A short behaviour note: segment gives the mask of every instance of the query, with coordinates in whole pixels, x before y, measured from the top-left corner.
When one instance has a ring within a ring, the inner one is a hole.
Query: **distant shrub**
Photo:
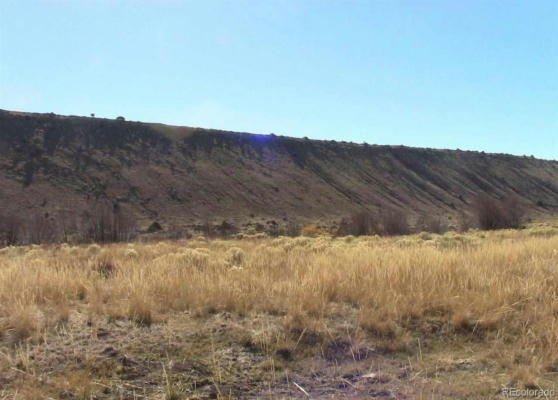
[[[427,232],[441,234],[447,230],[447,226],[445,226],[443,222],[441,217],[429,216],[423,216],[417,221],[416,228],[417,231]]]
[[[166,233],[163,237],[170,239],[180,239],[184,238],[188,239],[192,238],[192,234],[189,232],[188,228],[175,222],[170,222],[167,226],[166,230],[165,228]]]
[[[351,233],[356,236],[363,235],[371,235],[375,234],[379,232],[379,225],[377,216],[373,214],[364,212],[354,214],[351,218],[352,231]]]
[[[432,234],[426,231],[422,231],[418,234],[418,238],[425,241],[427,240],[431,240],[432,238]]]
[[[493,198],[486,194],[481,194],[476,199],[474,211],[480,228],[485,230],[504,229],[509,228],[516,229],[520,227],[526,211],[524,207],[517,196],[512,195],[500,200]]]
[[[200,225],[198,225],[198,230],[202,232],[204,236],[208,238],[212,238],[216,237],[217,233],[217,232],[213,223],[208,219],[207,219]]]
[[[498,200],[492,198],[484,194],[478,196],[475,203],[475,212],[480,228],[487,230],[504,228],[505,218],[503,214],[503,210]]]
[[[269,220],[271,221],[267,221],[267,225],[266,230],[267,235],[271,237],[276,237],[280,235],[281,231],[278,224],[275,220]]]
[[[371,213],[366,211],[363,211],[352,214],[349,218],[343,218],[340,223],[335,236],[343,236],[352,235],[354,236],[371,235],[379,233],[379,225],[377,217]]]
[[[97,254],[101,251],[101,247],[99,245],[95,244],[92,244],[87,247],[87,251],[86,249],[88,255],[93,255]]]
[[[134,237],[137,233],[135,221],[132,216],[124,211],[118,204],[112,205],[106,203],[97,205],[90,211],[83,214],[82,219],[82,224],[81,232],[84,241],[103,243],[112,242],[128,241]]]
[[[503,203],[503,207],[505,211],[506,220],[508,227],[513,228],[520,228],[522,224],[527,210],[520,200],[518,196],[511,195],[504,198]]]
[[[155,221],[151,223],[147,229],[147,232],[150,233],[154,233],[162,230],[162,228],[159,222]]]
[[[245,259],[245,255],[243,250],[237,247],[232,247],[227,250],[225,254],[226,260],[231,264],[239,266],[243,265],[244,259]]]
[[[343,219],[340,224],[335,236],[342,236],[351,235],[355,236],[370,235],[401,235],[411,233],[406,212],[388,209],[383,211],[379,216],[366,211],[362,211],[354,214],[348,219]]]
[[[290,219],[292,220],[288,220],[285,228],[285,232],[286,236],[293,237],[295,237],[300,236],[301,232],[301,225],[299,224],[297,220],[294,220]]]
[[[0,246],[12,246],[20,243],[21,239],[22,220],[18,217],[14,215],[0,215]]]
[[[223,237],[230,237],[238,233],[239,229],[234,225],[225,220],[223,220],[221,224],[217,225],[215,229],[218,236]]]
[[[63,211],[59,211],[55,220],[53,221],[55,222],[56,240],[57,240],[63,243],[72,243],[77,241],[79,237],[78,230],[78,221],[77,217],[73,212]]]
[[[363,211],[352,214],[349,218],[343,218],[339,224],[334,236],[345,236],[350,235],[354,236],[373,235],[397,235],[410,233],[407,214],[401,211],[387,210],[378,215],[367,211]]]
[[[52,222],[49,220],[48,215],[44,215],[37,212],[30,217],[25,225],[26,225],[27,237],[29,242],[35,244],[46,243],[50,243],[55,241],[55,230]]]
[[[138,253],[135,249],[131,248],[127,248],[129,249],[126,249],[125,254],[126,257],[131,259],[135,259],[138,257]]]
[[[460,232],[466,232],[473,228],[475,224],[474,219],[470,216],[463,212],[460,212],[460,213],[457,218],[457,224],[456,229]]]
[[[302,229],[302,235],[308,237],[315,237],[319,236],[325,232],[319,228],[314,224],[308,224],[310,225],[305,225]]]
[[[410,233],[410,229],[408,221],[408,217],[406,213],[402,211],[391,210],[387,210],[382,213],[382,225],[381,234],[389,236],[396,235],[404,235]]]

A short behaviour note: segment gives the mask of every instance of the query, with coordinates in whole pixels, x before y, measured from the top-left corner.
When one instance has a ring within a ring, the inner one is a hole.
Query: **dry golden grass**
[[[320,321],[336,313],[343,319],[342,309],[350,308],[356,312],[358,323],[350,329],[360,329],[381,341],[388,341],[393,351],[403,351],[410,346],[414,336],[427,334],[438,337],[441,342],[455,343],[460,338],[486,343],[491,350],[488,357],[499,362],[510,377],[534,386],[540,376],[556,372],[558,364],[558,229],[549,223],[518,231],[422,234],[396,238],[362,237],[309,237],[221,241],[192,240],[111,245],[19,247],[4,248],[0,253],[0,337],[10,338],[15,344],[39,338],[47,330],[51,317],[64,324],[72,308],[79,306],[89,308],[89,318],[128,318],[141,326],[148,326],[176,312],[188,310],[197,315],[226,311],[247,316],[265,314],[283,316],[286,335],[250,336],[242,339],[269,353],[283,354],[287,360],[305,339],[321,343],[328,334]],[[267,367],[280,368],[281,360],[272,359]]]

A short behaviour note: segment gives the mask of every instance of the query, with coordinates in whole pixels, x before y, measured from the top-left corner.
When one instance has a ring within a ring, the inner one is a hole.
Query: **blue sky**
[[[385,144],[402,144],[411,146],[491,151],[558,159],[558,1],[393,0],[379,1],[241,0],[229,1],[127,0],[0,0],[0,108],[15,110],[109,117],[124,116],[128,119],[260,133]]]

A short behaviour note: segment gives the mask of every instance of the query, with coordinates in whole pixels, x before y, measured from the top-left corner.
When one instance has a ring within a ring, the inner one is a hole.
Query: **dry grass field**
[[[502,388],[558,389],[558,224],[534,224],[523,230],[435,234],[426,233],[388,238],[366,236],[275,238],[247,237],[236,240],[187,240],[106,245],[9,247],[0,250],[0,399],[101,399],[310,398],[386,399],[503,398]]]

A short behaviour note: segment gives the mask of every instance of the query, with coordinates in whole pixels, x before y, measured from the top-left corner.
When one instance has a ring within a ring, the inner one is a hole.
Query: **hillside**
[[[157,220],[164,226],[170,224],[194,224],[207,219],[218,221],[225,219],[238,222],[298,219],[302,221],[323,221],[329,223],[362,208],[375,210],[388,206],[406,210],[416,217],[425,214],[452,217],[469,210],[476,195],[483,191],[497,197],[514,192],[529,207],[532,218],[558,214],[558,162],[525,157],[454,150],[442,150],[310,140],[271,135],[259,135],[96,118],[0,111],[0,208],[11,214],[26,215],[35,212],[51,216],[76,215],[100,201],[116,203],[136,216],[143,226]]]

